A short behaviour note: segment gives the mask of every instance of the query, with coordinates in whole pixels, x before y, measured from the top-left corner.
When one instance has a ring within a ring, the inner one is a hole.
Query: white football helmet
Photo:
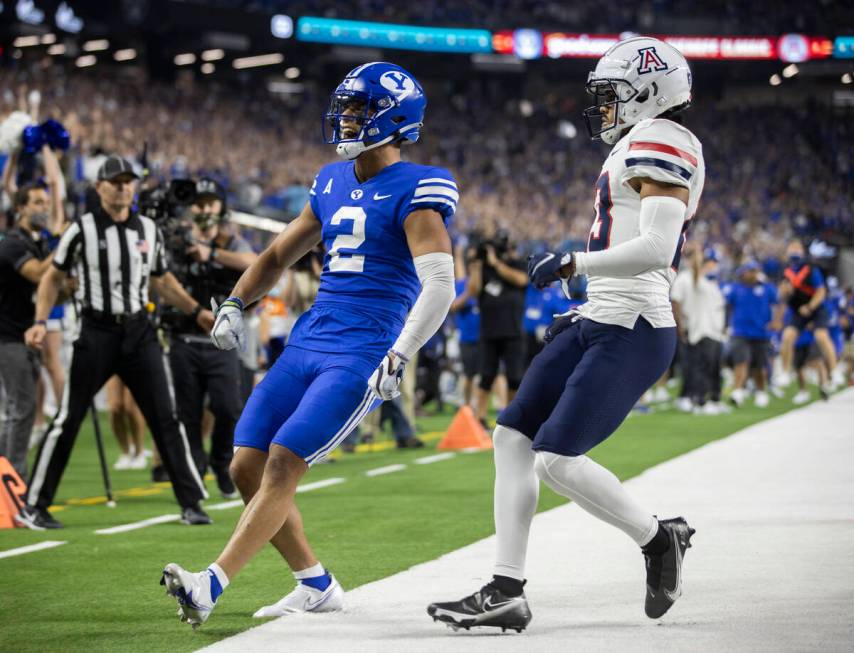
[[[658,116],[668,111],[685,109],[690,105],[692,76],[686,59],[676,48],[658,39],[647,37],[634,37],[619,42],[610,48],[599,60],[594,71],[589,73],[586,90],[596,98],[596,104],[584,110],[584,117],[591,138],[599,138],[610,145],[619,140],[624,130],[645,119]],[[607,122],[601,108],[609,105],[614,107],[614,122]]]

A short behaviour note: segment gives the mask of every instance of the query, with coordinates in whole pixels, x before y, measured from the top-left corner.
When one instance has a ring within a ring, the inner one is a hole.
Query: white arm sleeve
[[[685,203],[673,197],[657,196],[648,196],[641,200],[640,219],[639,223],[640,235],[628,241],[602,251],[574,253],[576,274],[586,274],[591,276],[630,277],[649,271],[668,267],[674,258],[688,208]]]
[[[415,257],[413,260],[422,288],[418,298],[410,313],[398,338],[392,347],[392,351],[408,361],[437,330],[442,324],[455,297],[453,257],[448,253],[434,252]]]

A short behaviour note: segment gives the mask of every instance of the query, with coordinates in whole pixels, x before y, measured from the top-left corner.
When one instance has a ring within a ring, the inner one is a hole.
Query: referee
[[[63,527],[48,512],[93,396],[113,374],[118,374],[132,393],[148,423],[182,510],[182,521],[189,524],[206,524],[212,522],[199,503],[208,496],[193,461],[183,428],[176,416],[161,349],[146,310],[149,282],[164,301],[195,317],[201,327],[210,330],[214,317],[190,297],[167,268],[163,240],[153,220],[131,212],[137,176],[128,161],[111,155],[99,169],[95,188],[101,203],[66,229],[54,253],[52,267],[46,272],[38,286],[35,324],[24,334],[27,344],[40,349],[44,339],[46,319],[69,272],[74,268],[79,280],[77,298],[82,306],[82,327],[74,346],[68,381],[58,413],[44,438],[31,474],[26,504],[16,518],[20,524],[36,530]]]

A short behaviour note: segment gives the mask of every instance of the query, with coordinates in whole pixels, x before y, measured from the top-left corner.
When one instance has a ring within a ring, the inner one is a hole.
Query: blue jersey
[[[404,221],[413,211],[430,209],[439,213],[446,222],[454,213],[458,196],[455,182],[447,170],[402,161],[388,166],[366,182],[360,183],[355,174],[355,162],[330,163],[319,172],[310,191],[310,207],[322,226],[322,238],[326,251],[318,294],[312,309],[303,315],[294,327],[288,344],[311,350],[325,352],[361,352],[367,356],[381,358],[397,337],[420,291],[420,286],[404,231]]]
[[[457,311],[454,317],[456,325],[460,332],[460,343],[477,343],[479,339],[480,325],[480,314],[478,305],[475,298],[469,298],[463,308]],[[467,279],[460,279],[455,282],[455,286],[456,296],[459,297],[465,291],[467,283]]]
[[[753,285],[735,282],[724,286],[723,293],[731,309],[730,324],[733,336],[750,339],[766,339],[770,337],[767,325],[772,319],[773,307],[778,301],[778,295],[776,287],[769,283],[760,283]]]

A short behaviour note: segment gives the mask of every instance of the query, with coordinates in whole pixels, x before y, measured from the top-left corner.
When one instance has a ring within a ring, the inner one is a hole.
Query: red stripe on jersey
[[[653,142],[635,142],[630,145],[629,150],[652,150],[672,155],[687,161],[696,167],[697,161],[695,156],[685,151],[675,147],[664,144]]]

